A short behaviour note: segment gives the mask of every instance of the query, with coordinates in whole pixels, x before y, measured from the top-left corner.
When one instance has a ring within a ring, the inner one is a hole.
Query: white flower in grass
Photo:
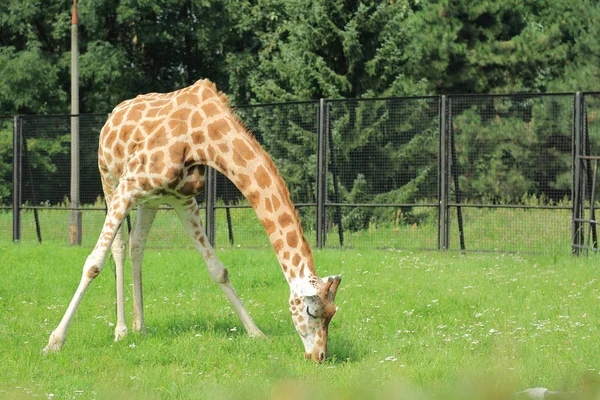
[[[129,346],[129,348],[133,349],[137,347],[136,346],[135,343],[131,343]]]

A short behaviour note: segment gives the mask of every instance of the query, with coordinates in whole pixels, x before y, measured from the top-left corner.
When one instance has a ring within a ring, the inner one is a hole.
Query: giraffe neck
[[[267,234],[286,278],[290,286],[294,282],[312,279],[316,276],[312,251],[304,235],[300,220],[296,211],[292,204],[288,190],[280,175],[269,156],[259,147],[252,147],[257,157],[247,164],[247,168],[240,170],[237,166],[233,171],[221,162],[211,165],[227,176],[238,188],[250,203]],[[252,179],[257,184],[251,184]]]
[[[292,202],[286,185],[269,155],[265,152],[254,137],[246,131],[242,124],[224,102],[221,96],[212,103],[220,111],[214,117],[207,114],[206,131],[192,131],[192,141],[200,144],[190,152],[201,162],[218,170],[232,181],[250,203],[268,236],[287,281],[293,291],[315,282],[318,278],[315,271],[312,251],[304,235],[300,220]],[[202,138],[193,137],[202,134]],[[203,106],[203,111],[208,107]]]

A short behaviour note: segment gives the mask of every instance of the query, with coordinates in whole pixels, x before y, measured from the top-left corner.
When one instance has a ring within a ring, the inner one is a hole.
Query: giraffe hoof
[[[127,336],[128,332],[128,330],[126,326],[124,327],[117,327],[115,330],[115,336],[114,341],[117,342],[121,340]]]
[[[46,355],[50,353],[58,352],[60,349],[60,347],[59,346],[55,346],[48,344],[50,345],[48,345],[42,349],[42,354]]]
[[[266,336],[261,332],[263,331],[258,330],[254,332],[249,332],[249,336],[253,338],[266,338]]]
[[[43,348],[42,352],[45,356],[46,355],[50,353],[57,352],[62,348],[63,342],[57,338],[53,335],[51,335],[47,346]]]
[[[146,328],[144,324],[142,323],[136,322],[135,319],[132,325],[132,332],[139,334],[146,334]]]

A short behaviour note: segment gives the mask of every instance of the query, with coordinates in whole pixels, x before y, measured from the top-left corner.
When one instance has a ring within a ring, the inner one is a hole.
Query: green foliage
[[[143,92],[171,91],[206,77],[216,82],[235,104],[328,98],[362,98],[434,94],[599,90],[600,77],[600,4],[594,1],[544,0],[538,2],[457,0],[345,1],[341,0],[88,0],[79,3],[80,75],[81,113],[107,113],[121,101]],[[461,187],[468,198],[485,198],[503,202],[535,194],[553,201],[563,199],[571,184],[568,131],[571,118],[568,106],[561,101],[526,104],[528,100],[500,99],[477,109],[467,105],[454,113]],[[337,169],[339,182],[329,181],[330,199],[349,202],[357,191],[372,194],[362,200],[376,203],[385,201],[412,202],[434,198],[437,191],[437,105],[424,99],[409,105],[387,102],[332,104],[330,111],[332,129],[330,167]],[[71,2],[62,0],[4,0],[0,5],[0,115],[69,113]],[[272,156],[288,182],[295,202],[314,202],[315,140],[314,108],[274,109],[272,113],[239,110]],[[54,183],[51,174],[69,147],[65,139],[53,143],[37,141],[31,149],[32,162]],[[4,204],[9,194],[9,146],[0,148],[0,195]],[[389,216],[364,208],[355,219],[357,228]],[[93,168],[95,151],[88,142],[83,161]],[[590,111],[591,146],[600,142],[593,123],[597,117]],[[415,221],[408,209],[401,211],[407,222]],[[0,130],[4,143],[10,130]],[[89,201],[96,197],[90,188]]]

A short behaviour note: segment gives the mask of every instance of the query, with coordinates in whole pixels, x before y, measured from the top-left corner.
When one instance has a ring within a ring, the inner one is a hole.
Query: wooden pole
[[[82,215],[79,209],[79,184],[80,182],[79,173],[79,92],[78,47],[78,27],[77,0],[73,0],[73,6],[71,32],[71,175],[70,190],[71,210],[69,218],[69,244],[74,245],[81,245],[82,233]]]

